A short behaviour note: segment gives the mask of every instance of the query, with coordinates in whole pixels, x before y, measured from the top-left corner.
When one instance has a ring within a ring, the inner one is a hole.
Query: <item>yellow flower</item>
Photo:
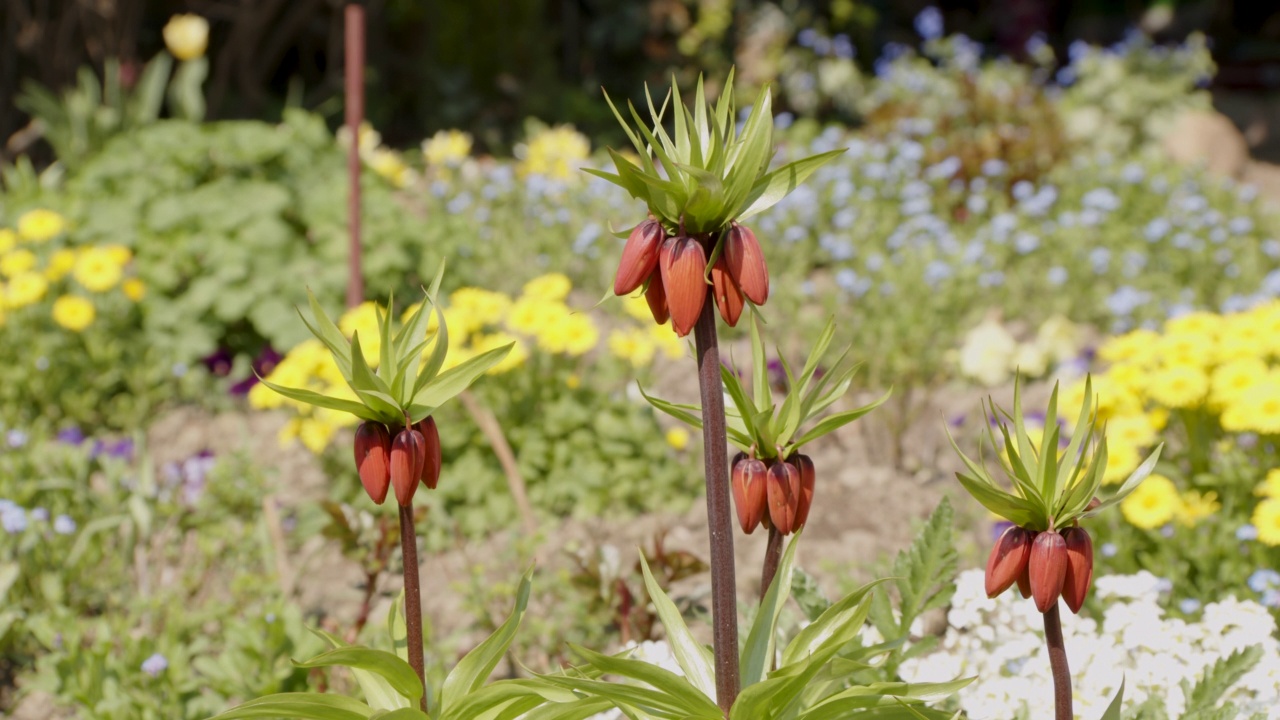
[[[0,254],[6,253],[15,247],[17,243],[17,235],[15,231],[7,228],[0,228]]]
[[[1269,546],[1275,546],[1280,545],[1280,499],[1274,498],[1269,498],[1260,502],[1252,514],[1251,523],[1256,527],[1258,534],[1258,540]]]
[[[95,307],[91,302],[84,298],[72,295],[64,295],[55,301],[52,308],[53,319],[62,327],[76,332],[80,332],[90,325],[95,318]]]
[[[1153,358],[1152,349],[1159,336],[1156,332],[1144,329],[1139,329],[1120,336],[1109,338],[1098,348],[1098,356],[1101,360],[1111,363],[1126,361],[1142,364]]]
[[[1142,459],[1136,447],[1122,442],[1109,442],[1107,446],[1107,460],[1103,476],[1103,482],[1107,484],[1123,483],[1138,466]]]
[[[262,383],[258,383],[251,388],[248,394],[248,401],[251,407],[257,409],[272,409],[281,407],[284,403],[285,398]],[[269,377],[272,382],[276,382],[275,375],[273,372]]]
[[[1194,527],[1200,520],[1210,517],[1220,510],[1221,506],[1217,499],[1217,492],[1200,493],[1194,490],[1189,490],[1181,496],[1181,506],[1177,514],[1177,519],[1179,523],[1188,527]]]
[[[410,169],[397,152],[383,148],[376,148],[369,152],[367,161],[371,169],[392,184],[395,188],[404,188],[409,184],[411,177]]]
[[[1225,326],[1214,349],[1218,362],[1225,362],[1241,358],[1257,358],[1266,355],[1268,324],[1265,319],[1251,313],[1240,313],[1226,317]]]
[[[18,218],[17,225],[17,232],[21,239],[28,242],[44,242],[64,232],[66,225],[65,219],[56,212],[45,209],[35,209],[25,213]]]
[[[661,326],[654,324],[648,326],[649,335],[663,355],[670,359],[679,359],[685,356],[686,343],[672,331],[669,322]]]
[[[469,331],[477,330],[485,326],[498,324],[510,308],[512,303],[511,299],[504,294],[474,287],[464,287],[450,294],[450,309],[465,315],[473,326]],[[452,330],[453,317],[449,317],[445,320],[450,323],[450,329]]]
[[[1164,331],[1171,334],[1186,333],[1213,336],[1221,326],[1223,318],[1215,313],[1200,311],[1185,314],[1168,320],[1164,326]]]
[[[1219,407],[1226,406],[1248,392],[1250,388],[1266,379],[1268,374],[1268,368],[1264,361],[1255,357],[1232,360],[1216,368],[1211,375],[1211,401]]]
[[[490,375],[496,375],[508,372],[520,366],[528,359],[529,353],[524,341],[504,331],[476,337],[472,346],[475,356],[509,344],[514,343],[507,355],[499,362],[486,372]]]
[[[1148,393],[1152,398],[1166,407],[1175,408],[1195,407],[1203,401],[1209,388],[1209,380],[1200,368],[1189,364],[1177,364],[1162,368],[1153,374],[1148,385]]]
[[[1149,530],[1168,524],[1181,510],[1182,500],[1173,482],[1165,476],[1152,474],[1144,481],[1127,497],[1121,503],[1121,511],[1126,520],[1136,527]]]
[[[116,286],[120,281],[123,273],[122,266],[117,260],[117,254],[105,248],[90,248],[83,251],[76,260],[73,272],[75,279],[84,287],[92,292],[104,292]]]
[[[623,299],[623,307],[626,313],[637,320],[644,322],[652,322],[653,317],[647,301],[643,294],[634,294]]]
[[[138,302],[145,296],[146,288],[143,282],[136,278],[130,278],[122,283],[122,291],[128,299],[134,302]]]
[[[578,168],[583,165],[590,153],[590,143],[586,137],[568,125],[545,129],[537,133],[524,144],[516,145],[515,154],[520,160],[516,170],[521,178],[530,175],[542,175],[559,179],[568,179],[575,176]]]
[[[508,328],[515,332],[528,335],[538,335],[548,326],[561,322],[565,316],[569,314],[569,310],[562,302],[532,297],[522,297],[515,302],[507,316],[506,321]]]
[[[471,134],[458,130],[441,130],[427,140],[422,143],[422,150],[426,163],[431,166],[448,166],[455,167],[463,162],[470,154],[473,142]]]
[[[1162,408],[1154,408],[1147,413],[1147,417],[1153,429],[1157,431],[1164,429],[1167,425],[1170,414],[1168,409]]]
[[[578,389],[581,385],[581,377],[575,373],[567,376],[565,380],[565,383],[568,388],[574,390]]]
[[[580,356],[593,349],[599,340],[599,332],[589,317],[581,314],[572,314],[563,318],[558,322],[545,326],[538,335],[538,346],[547,352],[562,353],[572,356]]]
[[[37,302],[44,297],[48,286],[47,282],[42,275],[32,272],[25,272],[12,277],[7,288],[5,300],[7,305],[12,308],[20,308]]]
[[[189,61],[202,57],[205,53],[208,45],[209,23],[205,18],[194,14],[173,15],[162,31],[164,42],[170,53],[180,61]]]
[[[687,448],[690,440],[689,432],[684,427],[673,427],[665,433],[665,439],[669,446],[678,451],[682,451]]]
[[[636,368],[645,367],[651,363],[657,349],[656,344],[649,334],[644,330],[637,328],[622,330],[615,330],[610,333],[608,344],[610,352],[620,359],[630,362]]]
[[[51,282],[57,282],[67,275],[74,267],[76,263],[76,256],[73,251],[66,249],[59,249],[51,255],[44,272],[46,278]]]
[[[1179,332],[1164,335],[1156,342],[1156,351],[1165,365],[1170,367],[1187,366],[1198,368],[1206,368],[1214,363],[1215,334],[1206,332],[1195,333],[1191,332]]]
[[[25,249],[16,249],[0,257],[0,274],[10,278],[29,271],[36,266],[37,259],[33,253]]]
[[[1269,470],[1263,482],[1259,484],[1255,490],[1255,494],[1269,497],[1280,498],[1280,468]]]
[[[132,251],[128,248],[122,245],[116,244],[102,246],[102,250],[107,253],[112,260],[122,267],[127,264],[132,258]]]
[[[1224,409],[1220,419],[1223,429],[1229,432],[1256,432],[1264,434],[1280,434],[1280,381],[1270,374],[1265,380],[1254,385],[1250,390],[1231,401]]]
[[[560,273],[548,273],[528,281],[523,288],[523,293],[525,297],[556,301],[562,301],[566,299],[571,289],[571,282],[568,277]]]
[[[1146,414],[1116,416],[1107,421],[1106,428],[1106,433],[1108,440],[1134,448],[1147,447],[1153,444],[1156,438],[1156,430]]]
[[[336,432],[337,427],[320,419],[312,417],[294,417],[281,429],[279,437],[281,445],[287,445],[290,441],[297,439],[313,453],[318,455],[323,452]]]

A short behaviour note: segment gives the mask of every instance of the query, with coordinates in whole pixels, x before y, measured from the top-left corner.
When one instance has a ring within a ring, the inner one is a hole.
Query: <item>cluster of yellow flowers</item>
[[[579,175],[578,169],[584,165],[590,154],[590,141],[571,126],[563,125],[542,129],[536,132],[524,143],[516,146],[515,153],[518,159],[517,172],[519,176],[538,175],[565,180]]]
[[[629,363],[636,368],[648,367],[659,353],[671,359],[678,359],[684,355],[684,346],[680,338],[671,331],[669,324],[661,326],[655,324],[646,301],[642,295],[623,297],[624,308],[628,315],[639,321],[640,326],[612,330],[608,339],[608,348],[613,355]]]
[[[441,130],[421,144],[424,160],[429,167],[456,167],[462,164],[470,155],[473,143],[472,136],[468,133],[458,130]]]
[[[1192,489],[1180,494],[1175,483],[1164,475],[1152,474],[1132,493],[1121,502],[1121,511],[1126,520],[1135,526],[1144,529],[1154,529],[1175,521],[1187,527],[1194,527],[1199,521],[1216,513],[1221,507],[1215,492],[1201,493]]]
[[[93,301],[74,291],[78,288],[91,294],[102,294],[119,287],[124,295],[136,303],[146,292],[141,280],[125,276],[132,257],[131,250],[119,245],[89,246],[74,248],[51,242],[67,233],[67,221],[58,213],[45,209],[34,209],[19,216],[15,228],[0,228],[0,324],[4,323],[7,313],[40,303],[69,276],[76,283],[66,285],[53,302],[50,311],[52,318],[62,327],[79,333],[95,321],[96,311]]]

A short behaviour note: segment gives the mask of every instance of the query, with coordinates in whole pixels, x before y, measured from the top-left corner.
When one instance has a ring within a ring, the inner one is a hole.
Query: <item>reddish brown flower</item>
[[[800,475],[794,466],[779,459],[770,466],[767,473],[767,504],[772,525],[783,535],[788,535],[796,528],[795,521],[801,494]]]
[[[684,337],[692,330],[701,313],[708,294],[704,276],[707,260],[704,248],[696,239],[685,236],[672,236],[663,244],[659,263],[662,281],[673,326],[678,336]]]
[[[397,502],[402,506],[409,506],[420,482],[425,462],[425,439],[419,431],[412,429],[405,429],[398,433],[393,440],[390,455],[390,482],[394,489]]]
[[[376,504],[382,504],[385,500],[389,487],[390,479],[389,465],[391,448],[391,438],[386,427],[378,422],[363,422],[356,430],[354,445],[355,462],[362,484],[367,493]]]
[[[989,598],[996,597],[1013,585],[1026,573],[1033,541],[1032,534],[1023,528],[1015,526],[1006,529],[993,546],[986,566],[985,589]]]
[[[725,255],[722,253],[713,266],[711,272],[711,277],[714,297],[721,316],[729,326],[736,326],[745,304],[745,299],[743,293],[729,273]]]
[[[425,457],[420,480],[431,490],[436,489],[440,477],[442,462],[440,439],[437,425],[433,417],[430,416],[414,425],[415,429],[422,434],[424,441],[424,449]]]
[[[1062,590],[1062,596],[1073,613],[1078,614],[1089,592],[1093,573],[1093,551],[1091,538],[1085,529],[1074,527],[1061,531],[1065,544],[1067,560],[1067,569]]]
[[[768,471],[763,461],[750,457],[740,452],[734,459],[731,468],[731,484],[735,506],[743,532],[750,535],[761,522],[766,510],[767,501],[766,478]]]
[[[1031,593],[1037,608],[1042,613],[1046,612],[1056,604],[1061,594],[1067,572],[1067,552],[1065,540],[1058,532],[1046,531],[1038,534],[1033,542],[1029,560],[1028,569]]]
[[[653,273],[657,266],[661,247],[666,237],[664,227],[655,219],[651,218],[636,226],[631,232],[624,248],[615,277],[614,288],[615,295],[621,296],[631,293],[642,285]]]
[[[806,455],[795,453],[788,458],[788,462],[796,468],[799,474],[799,497],[794,525],[795,530],[801,529],[805,526],[811,506],[815,488],[816,474],[814,465],[810,457]]]
[[[767,266],[760,246],[753,232],[747,227],[734,222],[727,234],[723,251],[730,274],[741,289],[746,298],[756,305],[763,305],[767,300],[769,292],[769,282]]]
[[[645,292],[645,299],[657,325],[663,325],[669,320],[670,316],[666,295],[660,272],[653,272],[649,278],[649,284]]]
[[[1029,575],[1029,561],[1017,578],[1017,586],[1022,597],[1025,599],[1032,597]]]

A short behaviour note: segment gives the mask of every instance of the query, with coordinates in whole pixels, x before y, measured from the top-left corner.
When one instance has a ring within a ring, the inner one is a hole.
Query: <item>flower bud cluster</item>
[[[1038,610],[1043,613],[1055,606],[1059,597],[1063,598],[1072,612],[1078,614],[1090,589],[1093,573],[1093,554],[1091,537],[1083,528],[1073,527],[1038,532],[1014,526],[1007,529],[995,543],[988,560],[985,577],[985,590],[989,598],[996,598],[1016,583],[1023,598],[1032,598]]]
[[[615,276],[614,293],[620,297],[645,286],[645,298],[656,322],[663,325],[669,318],[677,334],[683,338],[693,329],[707,299],[706,282],[709,248],[714,255],[714,236],[668,235],[660,221],[651,217],[632,230],[626,244]],[[734,222],[724,235],[723,245],[710,270],[711,283],[715,302],[723,319],[731,326],[736,326],[747,301],[762,306],[768,298],[768,272],[759,243],[751,229]]]
[[[731,488],[741,527],[749,535],[761,524],[778,530],[780,534],[787,535],[804,527],[811,507],[815,484],[815,469],[812,460],[806,455],[794,453],[784,460],[780,458],[759,459],[745,453],[738,453],[731,463]]]
[[[409,427],[390,427],[378,422],[364,422],[357,429],[354,444],[355,463],[363,486],[370,498],[378,505],[384,502],[390,488],[394,488],[397,503],[405,508],[409,506],[420,482],[430,489],[437,488],[442,464],[442,457],[438,429],[433,417],[429,417]]]

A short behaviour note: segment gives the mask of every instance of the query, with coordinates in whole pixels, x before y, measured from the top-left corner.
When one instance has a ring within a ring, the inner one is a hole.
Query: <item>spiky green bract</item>
[[[760,93],[739,133],[733,93],[733,74],[731,70],[715,105],[706,102],[702,77],[698,80],[693,108],[686,107],[673,77],[672,89],[661,109],[656,108],[646,86],[647,120],[628,102],[634,129],[605,92],[606,99],[639,155],[639,164],[610,149],[617,174],[593,169],[586,170],[627,190],[634,197],[643,201],[672,234],[682,228],[690,235],[723,231],[732,220],[742,220],[775,205],[822,165],[845,151],[837,150],[799,160],[770,172],[769,167],[774,153],[771,96],[767,88]],[[674,125],[670,132],[663,125],[668,104],[672,104]]]
[[[1224,658],[1219,659],[1205,670],[1203,676],[1193,687],[1189,681],[1184,679],[1180,682],[1186,702],[1183,718],[1187,720],[1207,720],[1218,717],[1239,717],[1234,713],[1230,715],[1218,715],[1223,708],[1216,708],[1220,699],[1247,673],[1257,664],[1264,654],[1261,646],[1254,645],[1234,652]]]
[[[1039,443],[1028,434],[1021,404],[1020,381],[1015,381],[1014,404],[1012,415],[989,402],[989,413],[980,446],[990,445],[995,450],[1001,468],[1012,484],[1012,493],[997,483],[981,461],[976,462],[962,452],[948,430],[948,438],[968,471],[957,472],[958,480],[977,501],[997,515],[1029,530],[1042,531],[1067,527],[1079,519],[1092,516],[1122,501],[1153,471],[1163,447],[1161,443],[1133,472],[1115,493],[1090,510],[1088,506],[1100,489],[1107,463],[1107,443],[1104,431],[1098,430],[1091,378],[1086,378],[1084,399],[1068,446],[1060,452],[1056,383],[1050,398]]]
[[[882,581],[871,582],[826,608],[780,652],[775,646],[778,620],[790,594],[798,534],[784,552],[776,575],[747,634],[741,657],[743,690],[730,710],[729,720],[833,720],[855,716],[863,709],[881,718],[948,718],[953,717],[925,707],[925,703],[943,699],[971,682],[971,678],[941,683],[875,683],[863,686],[852,682],[853,665],[837,657],[855,638],[867,619],[874,591]],[[657,583],[646,564],[642,566],[648,590],[663,623],[676,660],[685,676],[625,656],[607,656],[575,647],[584,664],[570,672],[540,677],[550,685],[582,694],[586,698],[609,700],[628,717],[658,720],[724,720],[713,699],[715,683],[710,655],[691,633],[674,604]],[[598,677],[604,673],[621,678],[622,682],[603,682]],[[775,661],[779,667],[771,672],[769,668]]]
[[[775,403],[769,380],[764,346],[757,319],[753,315],[751,326],[752,360],[751,397],[735,372],[725,366],[721,366],[721,377],[733,404],[726,408],[727,432],[730,443],[758,458],[788,457],[802,446],[859,419],[885,402],[890,393],[865,406],[828,415],[810,426],[808,421],[821,415],[849,391],[859,364],[845,361],[851,349],[845,348],[828,371],[818,375],[819,363],[826,354],[834,335],[834,318],[830,319],[814,345],[799,377],[795,376],[791,367],[778,351],[788,382],[788,390],[780,406]],[[650,396],[641,388],[642,395],[656,408],[696,428],[701,428],[701,407],[694,405],[677,404]]]
[[[296,665],[303,668],[347,666],[360,688],[365,700],[329,693],[280,693],[252,700],[217,716],[216,720],[247,718],[315,718],[319,720],[428,720],[469,720],[523,716],[527,720],[581,720],[610,707],[607,702],[585,700],[572,693],[531,681],[503,681],[488,683],[490,674],[507,652],[527,608],[532,571],[525,573],[516,594],[516,607],[503,625],[457,663],[442,685],[427,692],[429,716],[417,708],[424,691],[413,669],[398,653],[345,644],[332,633],[313,631],[332,646],[331,651]],[[398,602],[391,607],[388,624],[392,647],[403,648],[404,625]]]
[[[958,558],[952,539],[953,509],[945,496],[914,539],[910,547],[898,553],[892,568],[892,582],[896,589],[896,610],[889,593],[876,595],[871,607],[870,620],[884,638],[907,638],[914,621],[927,611],[947,605],[955,591],[955,578],[958,567]],[[933,636],[927,636],[904,651],[896,647],[886,658],[885,669],[891,675],[904,660],[930,652],[939,640]]]
[[[424,300],[396,332],[392,332],[393,300],[389,298],[387,312],[377,309],[380,340],[380,354],[376,374],[371,368],[362,350],[358,332],[349,341],[323,310],[314,296],[308,290],[312,322],[298,311],[310,331],[330,352],[343,377],[359,401],[328,396],[305,389],[286,387],[261,379],[267,387],[293,400],[354,415],[364,420],[380,422],[392,426],[416,423],[430,416],[439,407],[462,392],[507,355],[514,343],[490,350],[442,372],[448,349],[448,331],[443,313],[436,300],[444,271],[442,264]],[[433,337],[427,336],[432,311],[436,316],[438,327]],[[434,338],[434,343],[430,354],[423,363],[422,354]]]

